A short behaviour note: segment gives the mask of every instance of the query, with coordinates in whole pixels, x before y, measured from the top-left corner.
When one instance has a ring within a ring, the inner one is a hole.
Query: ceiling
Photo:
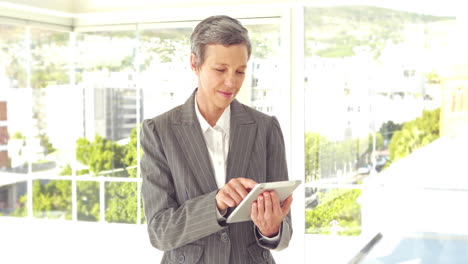
[[[302,2],[298,0],[226,0],[222,1],[208,0],[134,0],[65,0],[0,0],[0,9],[2,6],[15,6],[19,7],[24,6],[28,7],[55,11],[72,14],[77,14],[103,12],[126,11],[133,11],[153,9],[170,8],[185,7],[183,8],[197,7],[234,5],[276,3],[285,3]]]
[[[22,19],[27,23],[33,21],[62,26],[73,27],[96,25],[143,23],[157,22],[192,21],[200,20],[209,15],[218,14],[225,14],[238,18],[261,17],[281,17],[289,7],[307,5],[321,6],[342,3],[364,5],[372,5],[434,15],[458,15],[464,12],[459,0],[446,0],[442,2],[438,0],[414,0],[409,2],[405,0],[341,0],[335,1],[323,0],[188,0],[0,0],[0,20]],[[468,25],[468,18],[464,13],[459,19],[463,18]]]

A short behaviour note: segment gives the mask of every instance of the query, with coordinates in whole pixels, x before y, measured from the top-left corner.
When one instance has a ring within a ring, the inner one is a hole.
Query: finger
[[[241,184],[239,180],[236,180],[234,179],[228,182],[230,183],[226,184],[231,187],[233,192],[235,192],[241,199],[241,200],[245,198],[247,196],[248,192],[247,188],[246,188]]]
[[[271,200],[272,200],[272,204],[273,214],[278,215],[282,213],[281,208],[281,204],[280,199],[276,192],[275,191],[271,191],[273,192],[270,192]]]
[[[283,206],[282,204],[281,208],[283,215],[287,215],[289,213],[293,198],[292,199],[292,195],[290,195],[290,196],[286,198],[283,202]]]
[[[263,193],[263,195],[265,203],[265,214],[267,215],[271,215],[273,214],[272,203],[270,192],[267,191]]]
[[[245,178],[237,178],[239,181],[244,187],[244,188],[249,189],[253,189],[257,183],[258,182],[256,182],[251,179]]]
[[[259,195],[257,199],[258,205],[258,216],[259,218],[263,218],[264,216],[265,211],[264,202],[264,198],[262,194],[260,195]]]
[[[231,198],[230,196],[225,193],[222,193],[220,197],[221,198],[221,202],[225,203],[228,207],[235,207],[237,205],[236,201]]]
[[[255,200],[252,204],[251,213],[251,217],[254,222],[257,220],[258,214],[258,208],[257,203]]]
[[[240,188],[232,185],[235,185],[231,183],[227,183],[224,188],[223,186],[224,192],[225,194],[235,201],[236,205],[240,203],[243,199],[242,195],[238,192],[241,191],[237,189]],[[241,188],[243,188],[243,187],[239,187]]]
[[[216,196],[216,200],[217,208],[221,211],[222,211],[228,208],[229,206],[222,201],[217,197]]]
[[[223,195],[221,191],[222,190],[219,190],[215,197],[218,209],[220,210],[224,210],[228,208],[230,206],[228,205],[224,202],[224,200]]]

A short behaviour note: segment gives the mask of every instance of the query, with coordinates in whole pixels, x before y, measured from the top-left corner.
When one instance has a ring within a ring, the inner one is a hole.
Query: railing
[[[0,187],[12,184],[23,182],[27,182],[27,213],[26,217],[31,218],[33,217],[33,199],[34,195],[33,190],[33,180],[48,180],[52,181],[57,180],[64,181],[71,181],[71,187],[72,195],[71,199],[72,209],[72,221],[78,221],[77,192],[77,181],[84,181],[99,182],[99,199],[100,215],[99,222],[106,222],[105,217],[106,208],[105,199],[105,183],[109,182],[132,183],[136,183],[137,187],[136,204],[137,202],[137,216],[135,224],[141,224],[141,188],[142,178],[110,177],[105,175],[137,168],[137,166],[133,166],[131,167],[123,168],[100,172],[98,177],[90,174],[84,175],[63,176],[57,175],[51,175],[50,171],[35,172],[28,174],[22,174],[6,172],[0,172]]]

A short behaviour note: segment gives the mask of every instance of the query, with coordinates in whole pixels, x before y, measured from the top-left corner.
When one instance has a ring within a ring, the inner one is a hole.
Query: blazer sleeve
[[[270,126],[267,133],[267,182],[280,181],[288,181],[288,172],[285,151],[285,147],[283,135],[278,121],[276,117],[272,117]],[[291,217],[291,213],[288,214],[283,221],[280,230],[280,238],[276,245],[271,245],[262,239],[258,231],[255,225],[255,233],[258,245],[267,249],[281,250],[287,248],[292,235]]]
[[[165,251],[171,250],[200,239],[225,228],[217,220],[215,196],[217,191],[211,192],[197,197],[180,204],[178,203],[175,189],[170,167],[167,161],[165,152],[158,134],[158,130],[153,120],[145,120],[142,125],[141,144],[144,152],[140,164],[143,181],[142,189],[142,193],[145,211],[145,215],[148,225],[148,232],[151,243],[155,248]]]

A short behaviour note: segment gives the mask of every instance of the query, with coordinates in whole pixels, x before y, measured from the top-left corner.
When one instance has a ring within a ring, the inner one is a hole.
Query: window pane
[[[0,92],[0,171],[4,171],[20,173],[26,173],[28,169],[27,150],[26,144],[29,136],[32,105],[32,92],[27,88],[27,64],[26,31],[25,27],[0,24]]]
[[[35,218],[58,219],[72,220],[71,211],[71,181],[67,180],[33,180],[33,214]]]
[[[81,221],[89,221],[96,222],[100,220],[100,195],[99,182],[89,181],[77,181],[77,219]]]
[[[131,134],[137,127],[137,91],[135,85],[135,72],[133,67],[135,50],[135,31],[112,31],[110,32],[89,32],[77,34],[76,41],[77,62],[76,67],[76,75],[77,91],[81,93],[80,102],[83,106],[80,133],[76,138],[77,158],[83,168],[88,169],[90,174],[120,177],[129,177],[128,171],[123,168],[137,164],[127,164],[125,157],[127,153],[129,139]]]
[[[31,134],[32,154],[33,171],[46,170],[50,170],[54,168],[60,158],[58,150],[68,145],[69,141],[68,134],[61,129],[67,122],[63,113],[64,109],[69,109],[74,102],[75,98],[70,96],[69,85],[69,32],[58,32],[32,28],[30,31],[31,45],[30,43],[31,61],[31,77],[30,81],[32,90],[32,129]]]
[[[22,182],[10,184],[7,184],[5,179],[6,175],[2,175],[0,181],[0,216],[8,216],[23,217],[27,216],[27,186],[26,182]]]
[[[466,49],[466,38],[459,33],[466,31],[465,17],[454,16],[459,13],[455,7],[449,12],[440,5],[434,9],[421,7],[421,11],[373,6],[338,6],[309,7],[305,9],[305,149],[306,209],[307,243],[318,246],[326,251],[339,245],[344,252],[361,242],[365,235],[374,232],[382,232],[384,236],[401,234],[402,241],[408,232],[443,234],[467,230],[459,220],[468,221],[468,216],[452,205],[463,199],[468,188],[457,149],[468,147],[468,113],[464,113],[459,107],[462,91],[466,91],[468,53]],[[340,220],[344,215],[344,223],[349,224],[348,219],[359,219],[360,232],[340,233],[328,238],[330,243],[316,244],[318,234],[328,234],[319,225],[322,221],[326,222],[332,217],[341,228]],[[337,198],[329,205],[327,196],[341,192],[345,189],[350,190],[354,188],[362,193],[351,204]],[[408,246],[406,252],[418,253],[417,259],[426,260],[430,253],[419,252],[414,246]],[[352,217],[347,213],[336,214],[334,207],[344,207],[339,212],[355,211],[358,205],[360,209],[359,217]],[[443,206],[443,219],[435,216],[433,210]],[[329,256],[323,256],[324,261],[332,262]],[[309,255],[309,259],[321,257]]]
[[[154,29],[142,30],[140,33],[140,55],[141,59],[139,60],[143,108],[143,116],[145,119],[154,117],[176,106],[184,103],[197,86],[194,73],[190,70],[190,46],[189,39],[193,28],[172,28],[170,29]]]
[[[362,192],[360,189],[350,189],[332,188],[328,189],[306,188],[306,193],[309,197],[306,201],[306,234],[321,234],[338,235],[353,236],[361,234],[361,204],[358,202]]]
[[[2,83],[5,87],[16,88],[23,88],[27,87],[27,72],[26,74],[28,55],[28,50],[26,46],[26,27],[0,24],[0,33],[2,37],[0,40],[1,49],[0,50],[0,74]]]
[[[137,183],[129,182],[111,182],[105,184],[106,192],[106,222],[125,223],[129,223],[133,224],[137,223]]]
[[[283,70],[280,66],[280,24],[266,24],[252,25],[248,24],[244,26],[248,29],[252,47],[252,52],[247,70],[247,74],[242,88],[237,97],[241,102],[269,115],[280,115],[284,103],[284,99],[280,97],[281,93]]]

